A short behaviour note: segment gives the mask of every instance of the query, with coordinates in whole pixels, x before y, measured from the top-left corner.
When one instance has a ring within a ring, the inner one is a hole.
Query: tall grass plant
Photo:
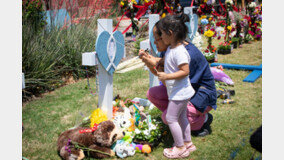
[[[85,23],[83,21],[82,23],[63,28],[59,28],[55,27],[50,30],[44,30],[38,34],[35,34],[34,29],[31,25],[23,25],[22,40],[22,70],[25,75],[26,88],[23,92],[23,98],[25,99],[31,95],[35,95],[52,90],[64,84],[63,78],[70,77],[77,79],[84,76],[84,72],[81,61],[82,53],[87,52],[95,51],[96,32],[96,22],[98,16]]]

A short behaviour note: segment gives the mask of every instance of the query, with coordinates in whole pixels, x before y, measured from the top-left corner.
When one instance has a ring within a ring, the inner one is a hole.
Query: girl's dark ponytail
[[[160,20],[159,25],[159,29],[164,31],[166,34],[170,34],[170,30],[171,31],[175,34],[175,37],[177,41],[181,41],[185,40],[188,32],[188,29],[186,25],[185,26],[185,22],[189,22],[189,16],[183,13],[182,14],[176,15],[168,15],[164,18]]]

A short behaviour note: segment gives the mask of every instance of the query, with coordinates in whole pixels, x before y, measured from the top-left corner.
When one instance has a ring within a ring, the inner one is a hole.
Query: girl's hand
[[[157,72],[158,79],[161,81],[163,81],[167,80],[168,76],[169,75],[164,72]]]
[[[143,59],[144,57],[148,57],[149,55],[145,50],[141,49],[140,48],[138,55],[140,59]]]

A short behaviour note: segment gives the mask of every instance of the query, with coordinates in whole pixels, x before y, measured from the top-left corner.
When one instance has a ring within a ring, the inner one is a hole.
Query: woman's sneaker
[[[191,131],[191,133],[193,136],[202,137],[203,137],[212,133],[211,126],[210,126],[213,120],[213,115],[209,113],[208,114],[208,118],[206,122],[204,124],[200,130],[196,131]]]

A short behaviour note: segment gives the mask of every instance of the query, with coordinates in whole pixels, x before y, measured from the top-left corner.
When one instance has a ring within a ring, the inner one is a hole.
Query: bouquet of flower
[[[208,0],[202,0],[200,3],[200,5],[197,11],[197,13],[199,16],[207,14],[212,14],[210,13],[215,12],[214,5],[213,7],[212,3],[208,3],[207,4]]]
[[[152,122],[151,119],[149,115],[148,114],[147,119],[145,119],[141,124],[140,122],[138,126],[135,130],[134,142],[139,143],[148,144],[152,147],[153,145],[157,145],[159,142],[162,134],[160,128],[161,122],[157,121],[154,118]]]
[[[211,50],[207,48],[204,52],[202,52],[204,56],[208,62],[213,62],[215,59],[216,54],[215,53],[217,48],[214,46],[210,47],[214,49],[210,51]]]
[[[192,42],[201,52],[202,48],[203,41],[201,36],[197,31],[196,34],[193,39]]]
[[[252,13],[255,9],[256,7],[256,3],[255,2],[251,2],[248,6],[249,7],[249,11]]]
[[[254,40],[254,39],[253,35],[248,33],[248,34],[245,35],[244,40],[246,42],[248,42]],[[250,33],[252,33],[251,31]]]
[[[216,33],[214,29],[212,28],[208,30],[204,33],[204,37],[205,35],[208,39],[208,47],[207,47],[210,51],[214,48],[211,48],[212,44],[212,37],[215,37],[216,35]]]
[[[207,48],[203,53],[203,54],[207,60],[209,62],[213,60],[214,59],[215,59],[216,46],[215,48],[212,44],[212,37],[215,37],[216,35],[216,33],[214,29],[213,28],[208,30],[204,33],[204,37],[205,35],[208,39],[208,44]]]
[[[221,20],[217,22],[216,25],[216,26],[221,27],[225,27],[226,23],[225,20]]]
[[[256,30],[255,37],[255,38],[259,40],[260,38],[261,40],[262,35],[262,31],[261,27],[258,26]]]
[[[95,109],[97,110],[94,110],[90,116],[90,128],[92,128],[96,125],[94,124],[98,124],[104,121],[108,120],[106,113],[99,108]]]

